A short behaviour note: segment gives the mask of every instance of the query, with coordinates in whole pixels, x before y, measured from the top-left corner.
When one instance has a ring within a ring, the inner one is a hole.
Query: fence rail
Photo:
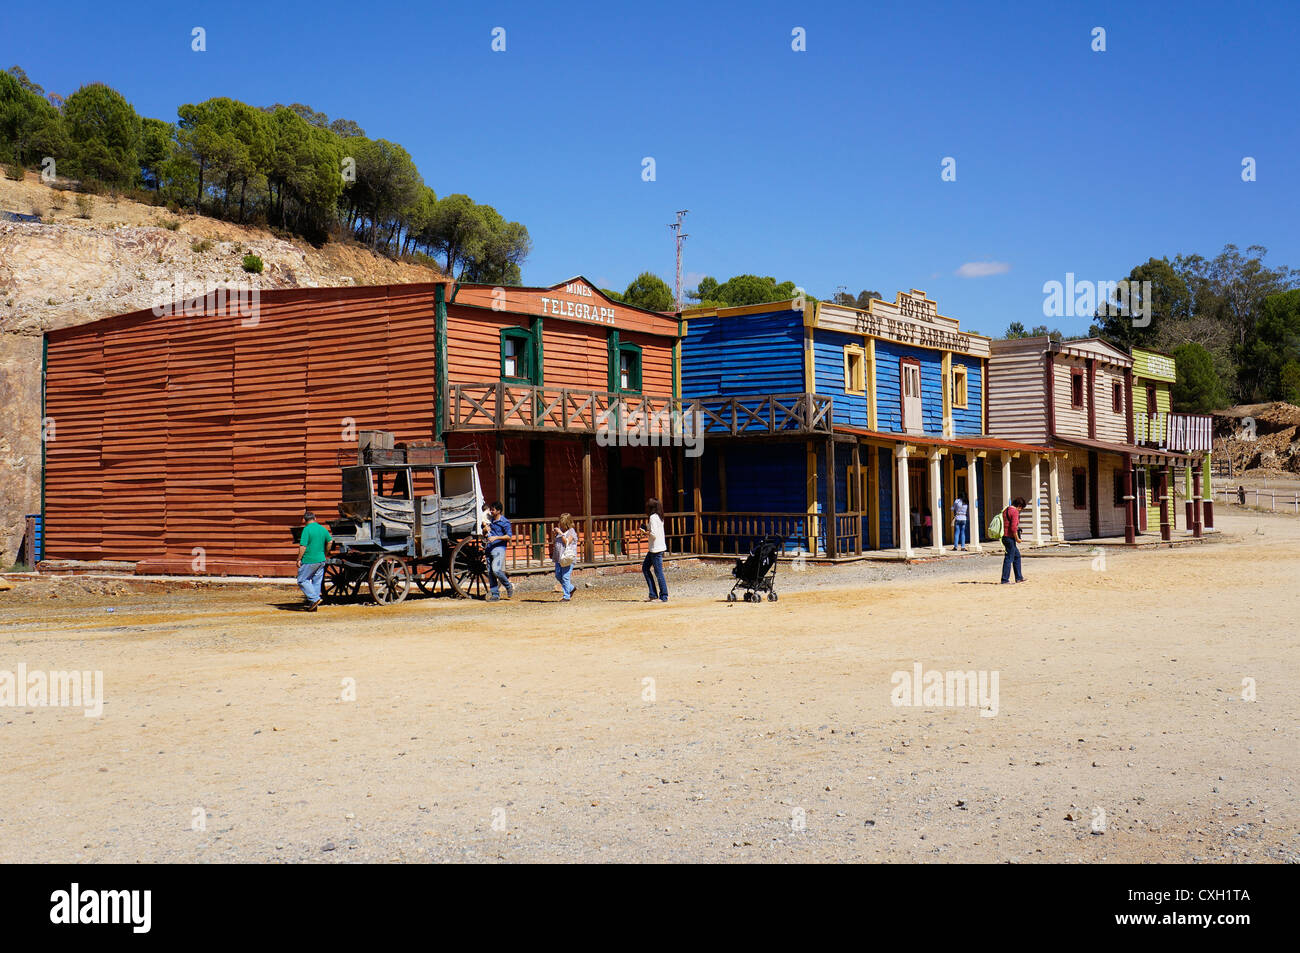
[[[1245,505],[1261,508],[1267,503],[1268,509],[1273,512],[1291,512],[1296,515],[1300,515],[1300,492],[1293,491],[1280,493],[1274,490],[1253,489],[1244,491]],[[1215,489],[1212,496],[1227,503],[1243,503],[1236,489]]]

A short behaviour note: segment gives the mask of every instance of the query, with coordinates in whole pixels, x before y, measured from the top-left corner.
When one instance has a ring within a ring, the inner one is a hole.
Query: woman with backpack
[[[573,520],[570,513],[563,513],[559,518],[552,545],[552,556],[555,566],[554,573],[562,592],[562,601],[570,601],[574,588],[571,578],[577,554],[577,533],[573,526]]]
[[[1008,584],[1013,568],[1016,584],[1024,581],[1018,544],[1020,537],[1020,513],[1026,505],[1024,497],[1017,497],[990,522],[989,536],[1000,537],[1005,551],[1002,573],[1001,584]]]

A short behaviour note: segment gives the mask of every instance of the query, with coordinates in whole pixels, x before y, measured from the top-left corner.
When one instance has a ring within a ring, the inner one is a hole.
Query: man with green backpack
[[[993,538],[1000,538],[1005,551],[1002,573],[1001,584],[1008,584],[1013,568],[1017,584],[1024,581],[1022,571],[1021,556],[1018,546],[1020,535],[1020,513],[1026,505],[1024,497],[1016,497],[1011,504],[992,518],[988,525],[988,535]]]

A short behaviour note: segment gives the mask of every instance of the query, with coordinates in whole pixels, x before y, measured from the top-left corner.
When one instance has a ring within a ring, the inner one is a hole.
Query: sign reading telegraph
[[[540,300],[543,315],[553,315],[611,325],[615,325],[616,309],[607,305],[556,297],[542,296]],[[565,294],[577,297],[595,298],[592,288],[582,282],[570,282],[562,288]]]

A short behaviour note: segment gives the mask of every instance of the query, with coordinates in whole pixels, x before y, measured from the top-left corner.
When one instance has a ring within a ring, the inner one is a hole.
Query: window
[[[861,347],[850,345],[844,347],[844,389],[847,394],[864,395],[866,390],[866,366],[865,353]]]
[[[1115,381],[1112,385],[1112,408],[1115,413],[1122,413],[1124,409],[1123,390],[1123,384]]]
[[[501,376],[503,380],[525,383],[535,383],[535,365],[533,347],[533,338],[530,332],[520,328],[508,328],[501,331]]]
[[[642,369],[641,350],[639,346],[630,344],[623,344],[619,346],[618,359],[618,386],[621,391],[640,392],[642,385]]]
[[[967,368],[962,365],[953,366],[952,405],[956,408],[966,408],[968,404],[968,392],[967,385],[968,375]]]
[[[1113,474],[1114,479],[1113,496],[1113,505],[1116,507],[1122,507],[1126,504],[1124,488],[1124,471],[1120,470],[1116,470]]]
[[[1084,405],[1084,394],[1085,390],[1084,377],[1084,373],[1082,368],[1071,368],[1071,404],[1072,408],[1082,408]]]
[[[1075,467],[1072,471],[1073,497],[1073,505],[1075,509],[1088,509],[1087,490],[1087,469],[1082,467]]]

